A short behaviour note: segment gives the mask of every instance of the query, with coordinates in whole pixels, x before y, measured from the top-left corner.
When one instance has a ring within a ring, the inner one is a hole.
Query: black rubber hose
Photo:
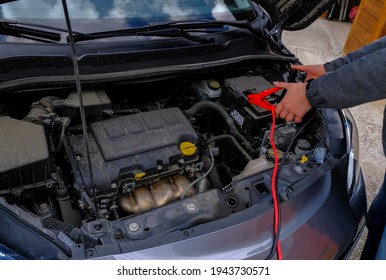
[[[222,188],[222,183],[216,168],[213,168],[209,174],[208,173],[208,178],[211,183],[212,187],[217,189]],[[208,171],[210,169],[211,165],[211,161],[209,157],[210,156],[204,155],[202,158],[203,164],[204,162],[204,168],[203,166],[204,171]]]
[[[42,124],[40,117],[47,114],[54,113],[54,110],[53,101],[58,99],[57,97],[49,96],[43,98],[37,102],[36,102],[32,104],[30,112],[28,114],[23,120],[29,122],[39,125],[43,125]]]
[[[73,225],[60,221],[50,217],[48,217],[43,220],[43,224],[44,228],[49,229],[61,231],[74,241],[77,242],[80,238],[80,230],[76,227]]]
[[[239,152],[249,161],[253,160],[252,159],[252,158],[241,146],[237,141],[234,136],[226,134],[221,135],[215,136],[211,138],[207,141],[208,144],[215,141],[226,139],[230,139]]]
[[[249,154],[253,154],[255,150],[252,147],[248,141],[247,141],[243,135],[241,135],[234,124],[233,119],[231,118],[226,110],[218,104],[208,101],[203,101],[197,103],[187,110],[185,112],[189,117],[194,115],[198,112],[203,109],[211,109],[217,112],[225,121],[231,135],[235,136],[238,140],[240,140],[245,149]]]

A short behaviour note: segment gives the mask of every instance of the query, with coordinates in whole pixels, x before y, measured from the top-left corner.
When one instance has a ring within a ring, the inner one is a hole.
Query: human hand
[[[306,72],[307,76],[306,77],[306,81],[310,79],[314,79],[318,78],[326,73],[326,70],[324,66],[322,65],[291,65],[291,68],[297,70],[304,72]]]
[[[286,94],[279,104],[277,106],[275,110],[276,116],[286,120],[287,121],[294,121],[297,123],[301,122],[303,117],[312,107],[309,102],[306,96],[306,87],[307,83],[292,83],[278,82],[274,82],[274,85],[278,87],[283,88],[287,90]]]

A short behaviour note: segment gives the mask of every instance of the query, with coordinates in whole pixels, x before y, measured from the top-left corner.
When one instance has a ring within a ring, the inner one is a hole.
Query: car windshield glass
[[[102,0],[67,0],[73,31],[86,33],[107,31],[128,28],[136,28],[156,23],[175,21],[214,20],[225,20],[229,21],[242,20],[253,21],[256,17],[248,0],[140,0],[114,0],[110,1]],[[0,18],[10,20],[16,20],[20,22],[37,23],[57,28],[66,28],[61,0],[19,0],[0,5]]]

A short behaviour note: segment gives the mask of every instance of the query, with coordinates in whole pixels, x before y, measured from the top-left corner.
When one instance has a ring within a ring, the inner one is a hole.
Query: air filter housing
[[[0,137],[0,149],[1,153],[0,162],[0,193],[16,192],[20,192],[25,188],[46,185],[51,172],[48,146],[44,130],[42,126],[19,120],[7,116],[5,117],[0,117],[0,126],[1,130]]]

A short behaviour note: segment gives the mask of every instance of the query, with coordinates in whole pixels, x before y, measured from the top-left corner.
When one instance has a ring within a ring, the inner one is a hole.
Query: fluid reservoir
[[[221,85],[217,80],[213,79],[206,79],[208,80],[204,80],[197,82],[193,83],[193,86],[195,90],[201,97],[201,98],[205,100],[219,98],[221,95]]]
[[[296,154],[300,154],[301,155],[306,153],[310,151],[311,149],[311,143],[308,141],[304,139],[299,139],[296,144],[295,151]]]

